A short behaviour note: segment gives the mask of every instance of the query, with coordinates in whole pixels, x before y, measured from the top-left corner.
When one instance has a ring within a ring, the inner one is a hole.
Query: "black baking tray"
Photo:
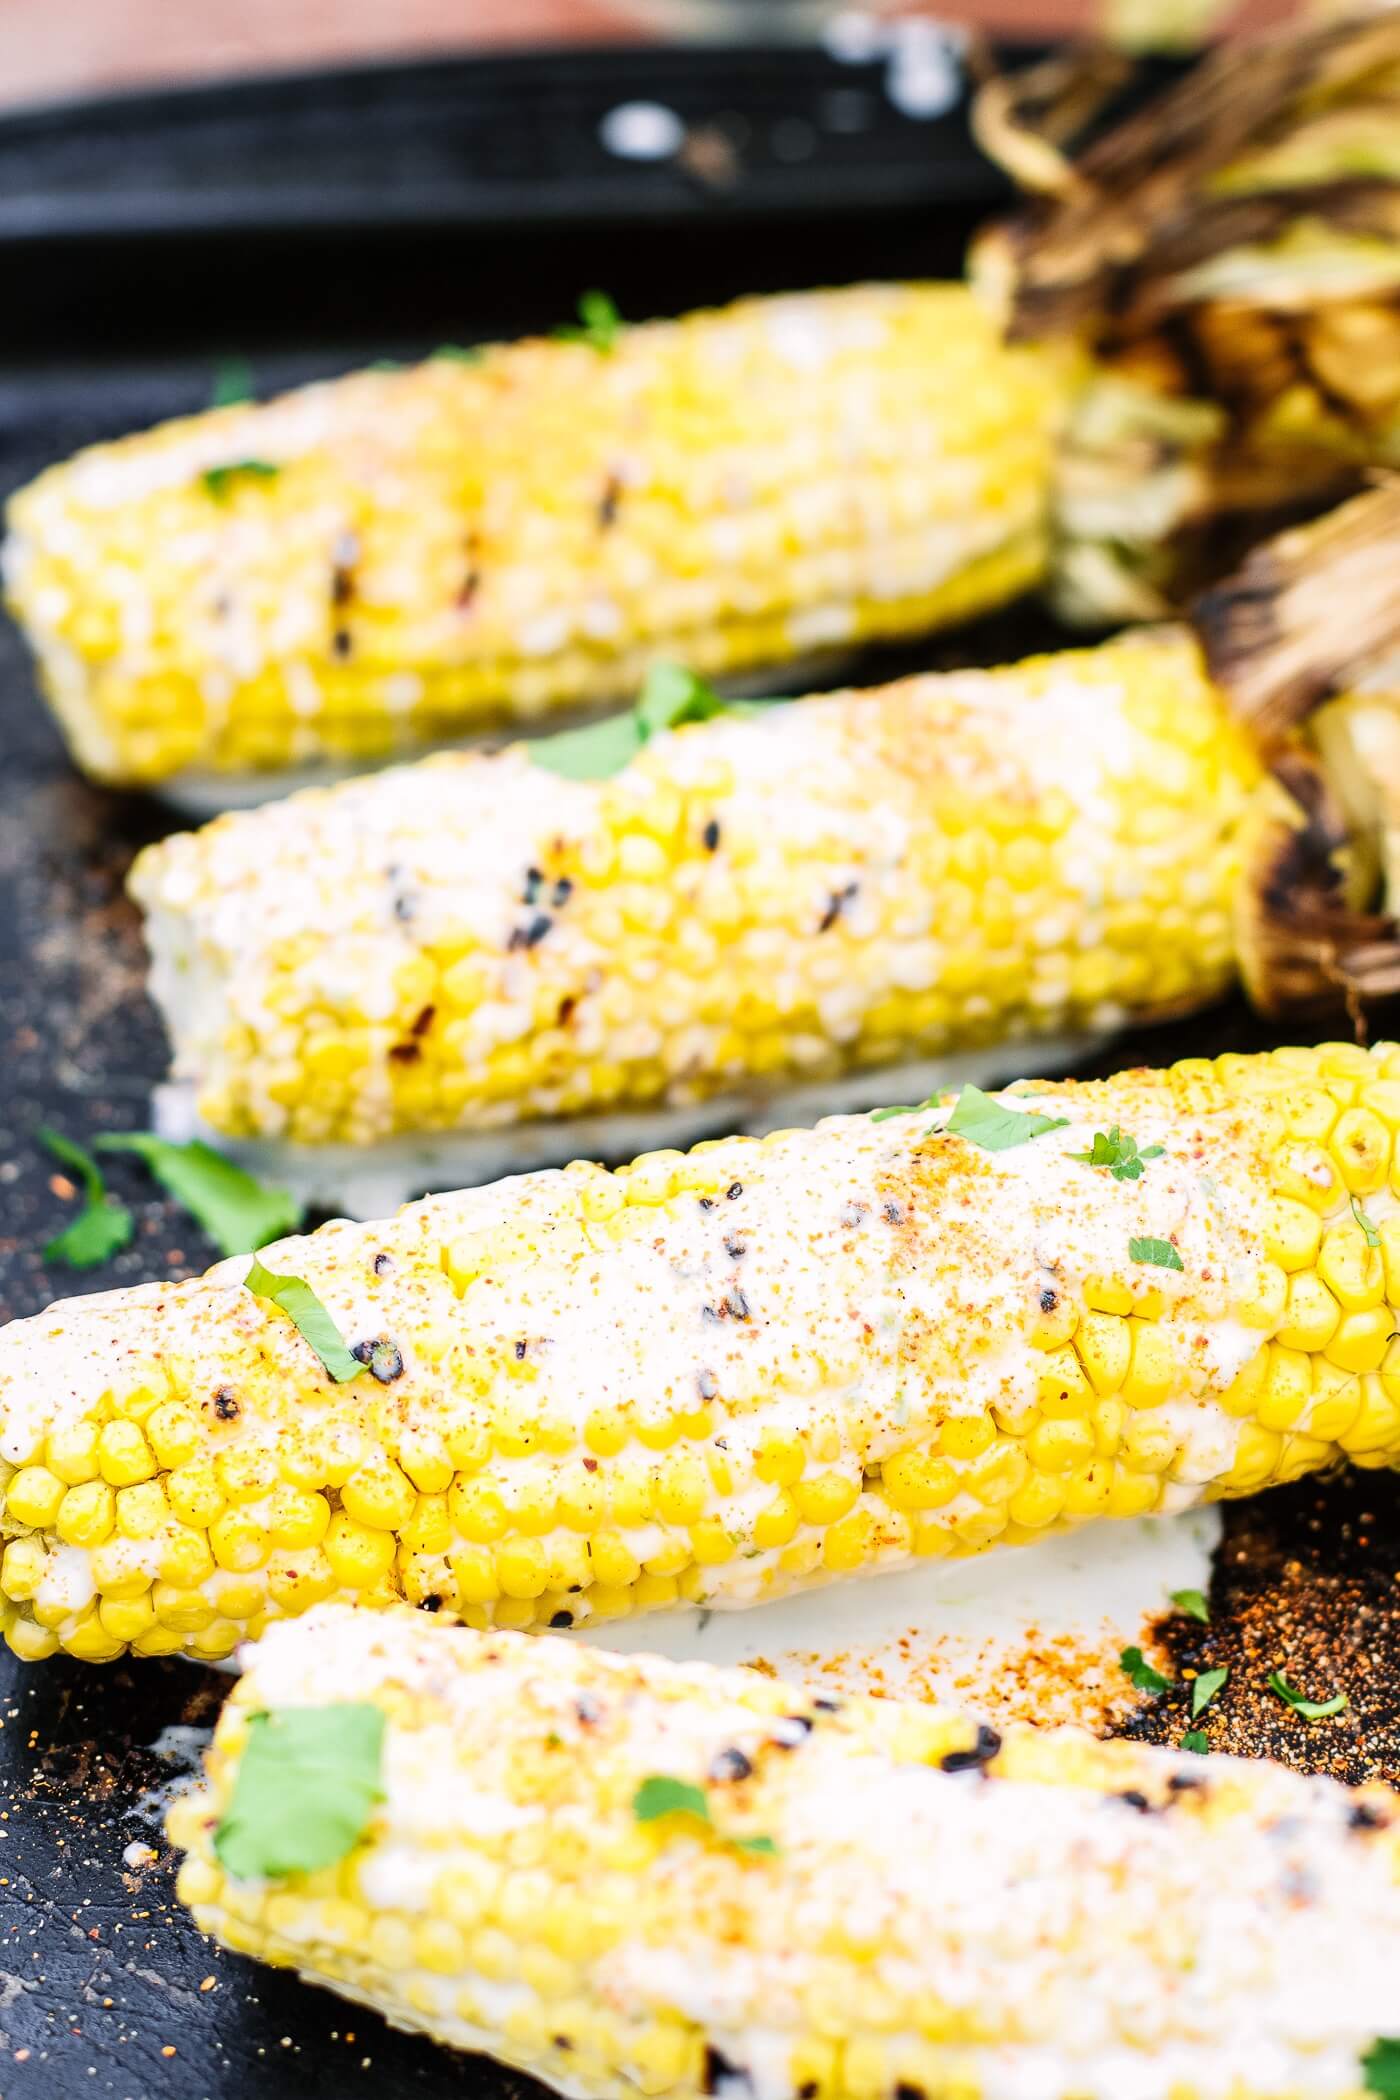
[[[219,357],[248,354],[260,392],[372,358],[555,323],[587,284],[603,283],[636,318],[754,289],[955,269],[969,230],[1001,197],[999,178],[970,152],[964,108],[921,128],[880,108],[878,79],[819,53],[622,51],[403,68],[129,100],[0,121],[0,272],[6,307],[0,354],[0,496],[75,446],[205,404]],[[175,1905],[170,1856],[132,1871],[124,1849],[159,1834],[137,1816],[142,1792],[168,1775],[151,1747],[164,1728],[207,1725],[226,1680],[180,1663],[90,1669],[64,1660],[25,1670],[0,1660],[0,2099],[188,2100],[525,2092],[529,2083],[390,2031],[375,2017],[209,1947]],[[29,1315],[75,1280],[44,1268],[39,1250],[69,1213],[31,1134],[44,1121],[79,1137],[144,1124],[165,1045],[143,990],[139,928],[121,887],[133,851],[173,822],[156,801],[99,791],[76,777],[35,694],[18,636],[0,629],[0,1319]],[[1219,1739],[1344,1771],[1400,1778],[1400,1707],[1387,1657],[1400,1655],[1399,1496],[1389,1476],[1303,1485],[1231,1511],[1214,1581],[1214,1627],[1176,1628],[1180,1664],[1235,1663],[1214,1711]],[[596,120],[620,99],[657,99],[749,142],[728,188],[638,164],[599,165]],[[140,1220],[136,1241],[93,1286],[196,1272],[214,1256],[195,1228],[119,1161],[113,1177]],[[1353,1707],[1345,1725],[1266,1738],[1246,1691],[1266,1663],[1349,1684]],[[1273,1035],[1237,1002],[1188,1023],[1133,1034],[1098,1066],[1265,1046]],[[865,665],[872,676],[904,663],[997,660],[1056,639],[1035,609],[1019,609],[960,637]],[[862,144],[819,120],[824,96],[868,91],[875,114]],[[784,122],[814,128],[818,145],[794,165],[772,149]],[[439,140],[471,133],[450,167]]]

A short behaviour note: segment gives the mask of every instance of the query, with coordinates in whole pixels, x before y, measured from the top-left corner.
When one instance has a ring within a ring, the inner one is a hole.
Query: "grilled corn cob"
[[[154,783],[194,768],[234,777],[325,759],[358,762],[568,706],[628,699],[650,658],[677,653],[708,674],[775,665],[818,648],[923,629],[1005,600],[1035,580],[1044,563],[1049,454],[1062,395],[1057,366],[1041,353],[1001,348],[995,322],[962,287],[911,283],[778,297],[620,331],[614,343],[532,341],[316,385],[264,406],[234,405],[86,452],[21,492],[9,506],[8,591],[79,763],[104,780]]]
[[[330,1609],[267,1636],[223,1709],[201,1791],[177,1803],[168,1824],[183,1859],[177,1887],[199,1926],[236,1951],[289,1967],[448,2045],[490,2053],[575,2096],[746,2094],[761,2100],[1118,2099],[1360,2099],[1378,2041],[1396,2026],[1400,1951],[1400,1803],[1383,1787],[1359,1792],[1269,1766],[1019,1728],[1004,1740],[954,1710],[809,1696],[753,1673],[605,1655],[564,1641],[479,1636]],[[382,1727],[381,1802],[325,1866],[239,1879],[231,1866],[259,1846],[240,1781],[288,1725],[334,1727],[357,1707]],[[690,1808],[649,1817],[661,1781],[679,1782]]]
[[[243,1635],[330,1597],[451,1605],[476,1625],[561,1625],[677,1604],[743,1605],[835,1577],[1032,1539],[1051,1526],[1163,1511],[1292,1479],[1342,1458],[1377,1468],[1400,1458],[1400,1048],[1339,1045],[1142,1072],[960,1102],[649,1156],[615,1173],[584,1164],[417,1204],[372,1227],[338,1222],[262,1251],[266,1269],[310,1287],[363,1370],[339,1383],[293,1318],[245,1286],[246,1259],[222,1263],[201,1280],[77,1299],[0,1333],[0,1454],[5,1462],[0,1579],[6,1636],[20,1655],[227,1654]]]
[[[232,816],[147,849],[132,874],[154,958],[152,989],[174,1036],[176,1080],[193,1081],[199,1114],[219,1133],[309,1147],[553,1119],[555,1159],[579,1150],[573,1118],[756,1094],[1037,1031],[1107,1029],[1130,1013],[1207,1001],[1234,975],[1233,910],[1246,814],[1263,771],[1187,635],[1157,634],[992,671],[929,675],[745,717],[730,715],[656,738],[615,778],[580,782],[544,770],[525,743],[499,755],[452,754]]]

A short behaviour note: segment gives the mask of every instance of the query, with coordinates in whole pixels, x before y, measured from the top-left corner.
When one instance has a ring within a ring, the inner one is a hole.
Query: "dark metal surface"
[[[291,2096],[507,2094],[525,2087],[479,2063],[453,2059],[293,1980],[213,1951],[174,1905],[170,1857],[132,1871],[123,1850],[159,1834],[140,1814],[142,1791],[169,1775],[150,1747],[165,1727],[207,1724],[223,1687],[219,1677],[176,1663],[93,1669],[62,1660],[27,1669],[0,1661],[0,2099],[291,2100]],[[169,823],[156,803],[99,792],[76,779],[32,690],[17,636],[0,629],[0,1319],[25,1316],[77,1283],[97,1287],[201,1269],[213,1254],[187,1219],[149,1191],[133,1161],[116,1161],[111,1179],[140,1217],[135,1245],[92,1279],[45,1272],[38,1250],[70,1213],[30,1133],[45,1120],[78,1137],[144,1123],[164,1044],[143,992],[139,930],[121,887],[132,852]],[[141,332],[197,346],[181,359],[118,353],[116,324],[92,330],[85,360],[0,367],[0,494],[80,443],[203,404],[217,353],[249,348],[262,388],[373,356],[559,318],[584,282],[607,282],[637,315],[745,288],[919,267],[917,229],[907,220],[866,227],[793,226],[781,247],[701,232],[692,247],[631,244],[606,272],[586,244],[521,249],[464,279],[398,262],[410,294],[386,326],[382,301],[333,341],[317,283],[283,279],[284,305],[239,306],[235,288],[211,275],[194,303],[168,274]],[[1261,1658],[1350,1686],[1355,1716],[1341,1730],[1283,1726],[1271,1746],[1294,1761],[1400,1774],[1399,1703],[1387,1695],[1383,1657],[1400,1647],[1396,1484],[1386,1475],[1307,1486],[1234,1510],[1216,1578],[1214,1628],[1182,1630],[1182,1665],[1232,1658],[1237,1672],[1215,1708],[1222,1737],[1245,1747],[1255,1738]],[[1265,1045],[1271,1035],[1236,1003],[1200,1020],[1137,1035],[1100,1065]],[[1043,622],[1021,615],[990,623],[964,646],[984,661],[1043,640]],[[360,251],[357,265],[378,285],[389,257]],[[76,276],[62,311],[72,325],[88,292]],[[1153,1725],[1179,1735],[1182,1720],[1168,1703]],[[257,272],[257,252],[244,249],[236,285]]]

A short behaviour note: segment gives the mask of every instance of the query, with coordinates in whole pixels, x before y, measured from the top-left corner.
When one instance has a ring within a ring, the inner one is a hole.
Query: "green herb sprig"
[[[1017,1148],[1056,1128],[1067,1127],[1068,1119],[1047,1116],[1034,1112],[1021,1112],[1005,1107],[970,1083],[964,1085],[945,1128],[949,1134],[962,1137],[986,1151],[995,1152]]]
[[[1379,1231],[1359,1203],[1354,1193],[1350,1198],[1350,1207],[1354,1218],[1361,1229],[1368,1249],[1378,1249],[1381,1243]]]
[[[1288,1706],[1303,1719],[1314,1721],[1329,1718],[1346,1710],[1349,1703],[1348,1694],[1342,1692],[1325,1701],[1316,1701],[1309,1699],[1290,1685],[1282,1671],[1274,1671],[1268,1679],[1269,1688]]]
[[[302,1221],[303,1207],[285,1190],[264,1187],[255,1178],[199,1139],[177,1144],[150,1133],[131,1132],[103,1135],[96,1140],[97,1150],[136,1154],[168,1193],[188,1211],[225,1256],[250,1252],[296,1230]]]
[[[255,1257],[243,1282],[253,1295],[276,1304],[286,1313],[332,1379],[339,1383],[349,1382],[367,1368],[350,1351],[327,1308],[303,1278],[273,1274]]]
[[[1097,1168],[1106,1168],[1117,1181],[1128,1182],[1142,1177],[1147,1162],[1163,1155],[1164,1147],[1158,1144],[1139,1149],[1136,1139],[1122,1133],[1117,1124],[1106,1133],[1096,1132],[1089,1150],[1070,1154],[1070,1158]]]
[[[225,500],[240,480],[249,479],[267,480],[276,477],[281,470],[278,464],[257,458],[250,458],[221,464],[205,470],[200,478],[205,491],[217,501]]]
[[[527,745],[528,758],[551,772],[577,780],[597,780],[612,777],[630,763],[654,736],[731,712],[743,712],[772,703],[734,703],[725,700],[708,682],[680,664],[663,661],[649,667],[637,704],[629,711],[580,728],[533,740]]]
[[[1180,1612],[1204,1625],[1211,1624],[1211,1616],[1208,1603],[1203,1593],[1197,1589],[1183,1589],[1170,1593],[1170,1601]]]
[[[346,1858],[363,1835],[383,1794],[381,1775],[385,1714],[370,1703],[344,1703],[253,1714],[230,1802],[214,1833],[214,1851],[231,1875],[239,1879],[274,1879],[297,1873],[312,1873]]]
[[[688,1815],[699,1821],[725,1842],[742,1851],[761,1856],[776,1856],[778,1848],[770,1836],[732,1837],[718,1830],[714,1824],[707,1794],[698,1786],[668,1775],[651,1775],[641,1781],[633,1796],[633,1811],[637,1822],[646,1824],[674,1814]]]
[[[1400,2100],[1400,2038],[1379,2037],[1362,2059],[1366,2090],[1378,2096],[1378,2100]]]
[[[559,326],[553,332],[556,340],[582,343],[602,354],[611,354],[617,347],[625,325],[614,301],[605,291],[590,289],[581,294],[577,303],[578,323]]]
[[[1133,1263],[1151,1265],[1184,1273],[1184,1265],[1176,1248],[1169,1240],[1150,1237],[1132,1237],[1129,1241],[1129,1255]]]
[[[1136,1689],[1147,1692],[1161,1693],[1172,1689],[1172,1681],[1166,1677],[1147,1662],[1140,1646],[1134,1645],[1124,1649],[1120,1655],[1120,1666]]]
[[[38,1141],[55,1159],[75,1173],[83,1184],[84,1206],[81,1212],[41,1250],[45,1262],[64,1265],[82,1271],[101,1265],[129,1244],[135,1231],[131,1212],[107,1194],[104,1178],[91,1154],[50,1127],[42,1126],[34,1133]]]
[[[1193,1680],[1190,1707],[1192,1720],[1199,1718],[1228,1680],[1230,1673],[1228,1666],[1221,1666],[1215,1669],[1201,1673]]]

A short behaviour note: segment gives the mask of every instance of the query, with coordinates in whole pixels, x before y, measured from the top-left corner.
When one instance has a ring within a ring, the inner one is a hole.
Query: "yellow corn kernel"
[[[640,1562],[620,1532],[605,1530],[594,1535],[589,1542],[589,1557],[595,1582],[620,1589],[632,1585],[640,1573]]]
[[[48,1565],[48,1551],[39,1539],[28,1537],[12,1540],[5,1546],[0,1568],[0,1588],[6,1596],[17,1602],[32,1601],[42,1583]]]
[[[1124,1279],[1099,1275],[1086,1279],[1083,1289],[1084,1304],[1091,1310],[1102,1313],[1126,1315],[1134,1310],[1135,1302],[1133,1291]]]
[[[397,1531],[406,1524],[414,1509],[416,1492],[410,1480],[394,1462],[381,1452],[352,1474],[341,1489],[342,1508],[359,1524],[384,1531]]]
[[[1277,1330],[1277,1340],[1289,1349],[1311,1351],[1321,1350],[1331,1338],[1341,1319],[1341,1309],[1324,1281],[1315,1271],[1298,1271],[1289,1276],[1284,1317]]]
[[[1256,1423],[1273,1432],[1290,1428],[1301,1419],[1310,1404],[1312,1391],[1312,1371],[1309,1357],[1300,1350],[1275,1343],[1268,1350],[1268,1372],[1255,1412]]]
[[[1282,1197],[1272,1197],[1268,1207],[1265,1230],[1265,1249],[1270,1258],[1288,1272],[1310,1268],[1315,1261],[1321,1237],[1321,1222],[1315,1210],[1305,1204]]]
[[[1339,1177],[1330,1156],[1321,1146],[1287,1139],[1273,1155],[1270,1172],[1273,1189],[1279,1195],[1323,1213],[1335,1210],[1339,1191]]]
[[[1322,1241],[1318,1259],[1318,1273],[1345,1313],[1368,1310],[1381,1304],[1385,1296],[1385,1266],[1381,1251],[1368,1245],[1362,1226],[1354,1219],[1345,1215],[1343,1220],[1329,1228]]]
[[[330,1519],[329,1505],[323,1495],[279,1482],[270,1499],[268,1513],[268,1535],[273,1546],[290,1550],[297,1550],[317,1546],[324,1536]]]
[[[5,1637],[13,1653],[22,1661],[38,1661],[46,1659],[58,1651],[59,1639],[57,1632],[23,1619],[17,1619],[5,1629]]]
[[[145,1422],[145,1434],[161,1466],[168,1470],[180,1466],[195,1455],[203,1440],[199,1423],[189,1409],[174,1403],[166,1403],[152,1411]]]
[[[1065,1487],[1062,1478],[1033,1473],[1012,1497],[1007,1506],[1007,1515],[1012,1523],[1029,1531],[1041,1530],[1061,1516],[1064,1507]]]
[[[763,1550],[785,1546],[794,1536],[801,1520],[796,1500],[790,1492],[784,1489],[755,1517],[753,1527],[753,1544]]]
[[[868,1510],[858,1507],[828,1527],[823,1540],[822,1557],[824,1565],[833,1573],[850,1573],[862,1568],[872,1557],[874,1541],[874,1518]]]
[[[173,1513],[182,1522],[196,1528],[205,1528],[224,1509],[224,1499],[212,1463],[206,1458],[196,1458],[185,1463],[169,1474],[166,1485],[168,1499]]]
[[[67,1653],[81,1660],[92,1662],[112,1661],[121,1652],[122,1642],[106,1631],[95,1606],[72,1631],[62,1637],[61,1645]]]
[[[1128,1370],[1132,1348],[1132,1332],[1129,1323],[1119,1316],[1098,1311],[1088,1311],[1080,1322],[1073,1346],[1096,1392],[1101,1396],[1118,1391],[1124,1383]],[[1042,1393],[1041,1403],[1046,1413],[1053,1416],[1055,1410],[1047,1405]]]
[[[213,1571],[215,1565],[205,1533],[181,1527],[170,1531],[161,1539],[156,1559],[156,1572],[162,1581],[179,1588],[194,1588],[205,1582]]]
[[[797,1482],[792,1492],[804,1522],[814,1525],[827,1525],[840,1519],[855,1505],[859,1491],[857,1483],[844,1474],[829,1470]]]
[[[960,1475],[947,1460],[915,1446],[886,1460],[882,1468],[881,1483],[886,1499],[897,1508],[920,1510],[940,1507],[952,1498],[960,1487]]]
[[[1030,1473],[1030,1462],[1021,1444],[1008,1440],[1000,1441],[967,1467],[965,1486],[984,1506],[997,1507],[1004,1505],[1023,1485]]]
[[[992,1445],[997,1435],[995,1424],[985,1415],[950,1416],[941,1425],[939,1436],[940,1448],[947,1457],[959,1460],[968,1460],[978,1457]]]
[[[597,1474],[580,1467],[576,1475],[571,1470],[562,1474],[556,1505],[559,1523],[585,1534],[595,1532],[606,1521],[608,1510],[608,1493],[606,1485]]]
[[[1345,1314],[1324,1352],[1328,1360],[1346,1370],[1360,1373],[1373,1372],[1380,1368],[1394,1329],[1393,1317],[1388,1306],[1381,1304],[1369,1310]]]
[[[275,1456],[269,1451],[252,1445],[245,1445],[222,1451],[214,1461],[215,1476],[227,1501],[236,1504],[259,1501],[266,1497],[278,1479],[279,1469]]]
[[[102,1629],[107,1636],[121,1644],[128,1645],[146,1635],[156,1623],[156,1616],[150,1593],[146,1592],[138,1596],[129,1598],[114,1598],[103,1595],[98,1602],[98,1616]]]
[[[98,1459],[102,1477],[113,1487],[131,1485],[151,1477],[157,1469],[151,1450],[139,1426],[134,1422],[118,1419],[104,1425],[98,1439]]]
[[[177,1632],[200,1632],[212,1624],[217,1616],[215,1604],[202,1589],[181,1587],[159,1581],[152,1585],[150,1594],[153,1609],[159,1622]]]
[[[1312,1398],[1306,1417],[1306,1427],[1310,1436],[1331,1442],[1335,1441],[1354,1424],[1361,1405],[1361,1383],[1357,1374],[1346,1372],[1318,1356],[1312,1363]]]
[[[1087,1422],[1079,1420],[1045,1420],[1031,1431],[1027,1444],[1028,1455],[1037,1472],[1062,1474],[1087,1465],[1095,1454],[1093,1433]]]
[[[62,1479],[42,1465],[33,1465],[22,1468],[14,1474],[5,1493],[5,1507],[9,1515],[21,1523],[37,1528],[47,1528],[52,1525],[68,1491]]]
[[[442,1494],[452,1483],[456,1461],[449,1454],[444,1438],[434,1430],[410,1429],[401,1438],[397,1454],[399,1465],[417,1490],[425,1494]]]
[[[500,1595],[493,1552],[483,1545],[467,1545],[456,1548],[448,1557],[448,1565],[456,1587],[459,1604],[490,1604]]]
[[[117,1530],[125,1537],[134,1540],[150,1539],[156,1536],[168,1521],[169,1513],[164,1490],[157,1479],[118,1490],[115,1497],[115,1517]]]
[[[1235,1490],[1253,1489],[1273,1480],[1276,1474],[1283,1448],[1281,1435],[1255,1422],[1246,1422],[1241,1425],[1234,1460],[1231,1466],[1220,1478],[1219,1485]]]
[[[449,1514],[459,1534],[469,1542],[485,1544],[501,1538],[507,1531],[509,1519],[502,1497],[488,1479],[456,1480],[448,1493]]]
[[[1122,1398],[1115,1395],[1100,1400],[1094,1408],[1090,1419],[1094,1437],[1096,1455],[1100,1457],[1113,1457],[1118,1450],[1127,1420],[1127,1408]]]
[[[1388,1371],[1383,1376],[1365,1375],[1360,1379],[1361,1403],[1352,1426],[1336,1438],[1341,1449],[1353,1457],[1377,1451],[1392,1452],[1400,1448],[1400,1380]],[[1400,1352],[1400,1344],[1392,1344],[1392,1353]]]
[[[591,1411],[584,1424],[584,1440],[591,1452],[604,1457],[614,1456],[626,1447],[631,1435],[631,1425],[626,1411],[620,1408],[602,1408]]]
[[[1380,1118],[1367,1108],[1356,1107],[1343,1110],[1331,1135],[1330,1149],[1345,1188],[1356,1196],[1370,1193],[1384,1186],[1390,1158],[1391,1142],[1390,1133]]]
[[[70,1486],[79,1485],[97,1478],[100,1471],[98,1456],[100,1425],[92,1420],[57,1427],[49,1433],[45,1446],[45,1459],[49,1469]]]
[[[477,1471],[485,1464],[491,1453],[490,1430],[484,1422],[471,1420],[458,1422],[445,1429],[443,1439],[448,1456],[454,1468],[460,1473],[466,1475]],[[319,1485],[319,1480],[299,1484]]]
[[[1243,1324],[1268,1333],[1275,1332],[1284,1315],[1287,1300],[1288,1276],[1281,1267],[1269,1260],[1261,1260],[1256,1266],[1250,1287],[1240,1296],[1234,1307],[1235,1317]]]
[[[767,1483],[791,1488],[801,1477],[806,1463],[805,1445],[799,1435],[766,1428],[760,1436],[754,1455],[754,1470],[757,1477]]]
[[[1042,1412],[1050,1419],[1071,1419],[1087,1416],[1092,1410],[1095,1392],[1076,1353],[1089,1321],[1113,1317],[1088,1312],[1081,1323],[1075,1346],[1057,1350],[1047,1354],[1037,1377],[1037,1401]]]
[[[1161,1404],[1173,1390],[1178,1374],[1174,1347],[1170,1336],[1158,1322],[1135,1320],[1130,1321],[1131,1355],[1128,1369],[1122,1384],[1121,1396],[1127,1405],[1138,1410],[1149,1410]]]
[[[1043,1289],[1036,1301],[1027,1339],[1034,1348],[1047,1351],[1059,1349],[1072,1340],[1079,1321],[1079,1305],[1067,1291]]]
[[[1065,1510],[1067,1515],[1080,1520],[1096,1517],[1105,1513],[1108,1507],[1115,1476],[1115,1467],[1111,1461],[1095,1459],[1086,1469],[1073,1472],[1065,1482]]]
[[[698,1566],[719,1565],[732,1558],[735,1550],[735,1542],[723,1525],[716,1519],[705,1519],[690,1528],[691,1553]]]
[[[221,1568],[238,1573],[249,1572],[263,1565],[271,1546],[268,1531],[261,1518],[246,1510],[230,1508],[223,1511],[209,1527],[209,1545],[215,1560]]]
[[[517,1538],[503,1541],[495,1549],[496,1576],[502,1596],[519,1600],[532,1599],[542,1595],[548,1587],[549,1568],[546,1550],[537,1538]]]
[[[1126,1423],[1118,1457],[1118,1462],[1133,1471],[1160,1474],[1169,1470],[1176,1458],[1180,1443],[1179,1434],[1160,1417],[1149,1412],[1132,1415]]]
[[[54,1519],[54,1530],[64,1544],[91,1548],[106,1539],[112,1531],[115,1512],[114,1490],[103,1480],[95,1480],[69,1488],[65,1494]]]
[[[680,1525],[688,1525],[698,1520],[704,1513],[710,1497],[710,1479],[703,1461],[694,1456],[678,1455],[656,1469],[653,1486],[653,1504],[658,1521]]]
[[[1118,1464],[1114,1470],[1105,1508],[1108,1515],[1115,1517],[1132,1517],[1150,1514],[1158,1505],[1163,1490],[1160,1476],[1151,1472],[1138,1472]]]
[[[340,1586],[352,1590],[369,1588],[384,1578],[392,1565],[396,1549],[396,1541],[391,1533],[359,1524],[344,1511],[337,1511],[332,1517],[323,1542],[322,1548]]]

